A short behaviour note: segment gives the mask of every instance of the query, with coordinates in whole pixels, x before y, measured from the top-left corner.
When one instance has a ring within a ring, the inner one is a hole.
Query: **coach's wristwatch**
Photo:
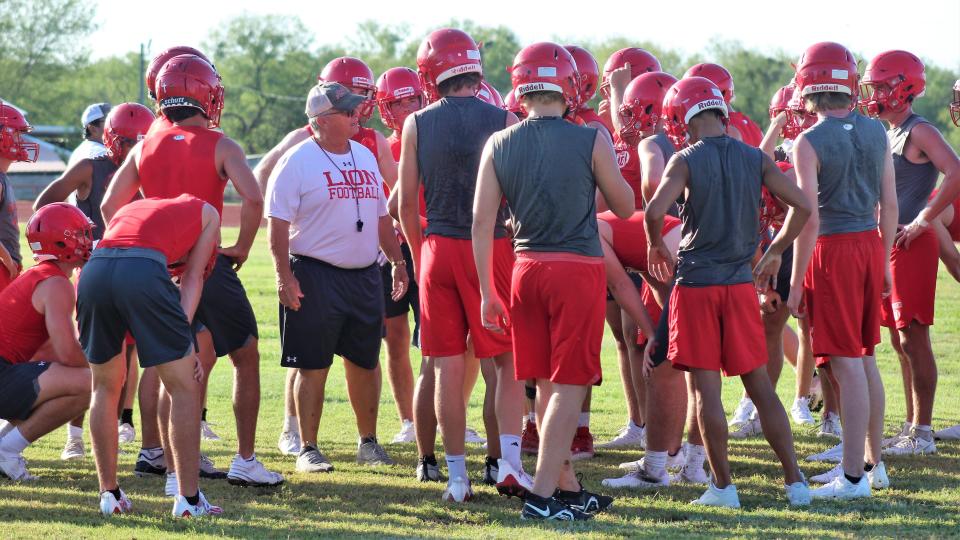
[[[397,266],[402,266],[406,265],[406,261],[401,259],[402,260],[397,261],[389,260],[392,266],[396,267]]]

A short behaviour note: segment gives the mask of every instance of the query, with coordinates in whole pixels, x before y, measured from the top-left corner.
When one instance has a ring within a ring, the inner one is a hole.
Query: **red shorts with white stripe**
[[[669,309],[669,344],[667,356],[675,368],[687,371],[698,369],[720,371],[727,376],[743,375],[767,364],[766,342],[759,309],[759,301],[753,282],[733,285],[721,285],[701,287],[675,286],[670,298]]]
[[[904,329],[914,321],[927,326],[934,324],[934,309],[937,274],[939,266],[939,246],[935,231],[929,229],[912,241],[908,249],[894,247],[891,254],[892,289],[891,296],[884,300],[882,306],[882,325],[889,328]]]
[[[880,342],[881,297],[884,277],[884,251],[877,230],[819,236],[804,282],[804,297],[811,330],[813,352],[819,366],[826,364],[832,356],[850,357],[873,356],[876,343]]]
[[[510,303],[516,380],[547,379],[557,384],[592,385],[601,379],[600,353],[604,324],[606,275],[601,258],[554,252],[520,252],[514,265]]]

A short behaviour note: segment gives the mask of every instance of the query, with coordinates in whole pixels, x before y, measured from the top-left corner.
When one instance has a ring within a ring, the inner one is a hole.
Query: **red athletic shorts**
[[[929,229],[911,242],[909,249],[894,247],[891,254],[892,291],[891,296],[882,301],[882,325],[889,328],[904,329],[914,321],[927,326],[934,324],[934,308],[937,274],[939,266],[939,245],[935,232]]]
[[[600,354],[604,323],[606,278],[602,259],[567,253],[519,253],[514,265],[510,305],[512,321],[515,370],[517,380],[546,379],[559,384],[592,385],[601,379]]]
[[[722,285],[701,287],[675,286],[669,302],[669,337],[668,358],[675,368],[683,370],[700,369],[720,371],[727,376],[736,376],[748,373],[766,364],[767,356],[764,330],[760,315],[758,297],[752,282],[733,285]]]
[[[821,236],[817,240],[811,262],[804,280],[804,295],[811,331],[813,352],[819,366],[826,364],[832,356],[850,357],[873,356],[875,344],[880,342],[881,297],[884,275],[884,252],[877,230]]]
[[[656,329],[663,310],[653,294],[650,286],[645,282],[641,294],[641,299],[646,310],[651,319],[653,328]],[[647,338],[638,327],[637,332],[637,344],[642,346],[646,344]]]
[[[424,356],[438,357],[459,355],[465,352],[468,333],[472,341],[477,358],[487,358],[510,352],[512,348],[510,335],[497,334],[485,329],[482,324],[480,291],[471,240],[450,238],[431,234],[425,240],[421,249],[419,292],[421,307],[421,351]],[[494,241],[493,256],[495,286],[502,300],[507,303],[510,292],[511,269],[515,258],[509,239],[498,239]]]

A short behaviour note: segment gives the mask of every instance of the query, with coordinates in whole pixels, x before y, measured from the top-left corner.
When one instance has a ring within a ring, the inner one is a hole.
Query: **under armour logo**
[[[289,363],[296,363],[297,361],[297,357],[293,356],[294,357],[288,356],[287,355],[286,360]]]

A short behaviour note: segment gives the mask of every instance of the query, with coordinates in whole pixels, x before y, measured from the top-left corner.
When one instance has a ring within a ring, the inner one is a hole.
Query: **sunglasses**
[[[318,117],[322,117],[336,115],[343,115],[349,117],[354,117],[357,113],[356,109],[352,109],[354,110],[348,111],[336,110],[318,115]]]

